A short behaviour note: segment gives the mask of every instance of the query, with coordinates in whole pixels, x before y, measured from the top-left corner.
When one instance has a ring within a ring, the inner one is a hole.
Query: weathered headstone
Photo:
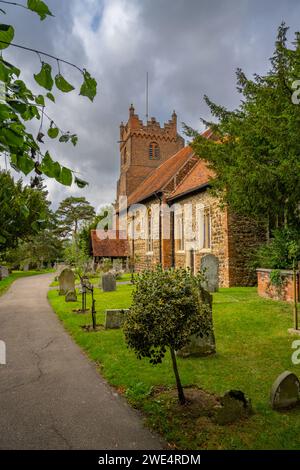
[[[71,290],[67,292],[65,297],[65,301],[68,302],[77,302],[77,295],[75,290]]]
[[[0,280],[7,278],[9,276],[9,272],[8,268],[4,266],[0,266]]]
[[[230,390],[224,394],[220,401],[221,406],[217,409],[213,421],[220,425],[224,425],[232,423],[242,418],[250,416],[253,412],[251,400],[247,398],[243,392],[238,390]]]
[[[212,297],[210,293],[206,291],[202,288],[200,288],[200,297],[202,302],[203,302],[209,305],[208,312],[210,327],[208,334],[202,337],[199,335],[192,335],[188,344],[177,352],[178,357],[200,357],[210,355],[216,353],[216,346],[214,333],[213,329],[212,308]]]
[[[123,269],[122,261],[119,259],[114,259],[113,262],[113,270],[116,272],[122,271]]]
[[[102,276],[102,282],[101,280],[102,289],[104,292],[108,292],[115,291],[116,289],[116,279],[114,275],[112,273],[108,272],[109,273],[104,273]]]
[[[109,310],[106,310],[105,315],[105,320],[104,325],[105,329],[118,329],[122,327],[126,319],[127,315],[129,311],[128,309],[113,309]]]
[[[58,278],[59,284],[59,295],[65,295],[70,291],[75,291],[75,276],[74,272],[70,269],[69,268],[65,268],[60,274]]]
[[[273,384],[271,390],[270,399],[271,405],[273,409],[284,409],[294,407],[300,403],[300,383],[298,377],[293,373],[289,371],[286,371],[280,374]]]
[[[214,292],[218,291],[219,285],[219,261],[217,257],[211,254],[206,254],[201,259],[201,270],[204,270],[205,282],[203,283],[203,287],[210,292]]]
[[[29,265],[27,262],[23,267],[23,271],[26,272],[30,271],[29,270]]]

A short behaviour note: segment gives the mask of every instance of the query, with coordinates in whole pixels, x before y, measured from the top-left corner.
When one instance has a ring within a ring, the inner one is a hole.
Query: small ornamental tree
[[[193,276],[189,270],[179,269],[164,270],[159,266],[152,271],[145,271],[136,277],[135,288],[133,294],[133,302],[124,327],[125,338],[128,346],[133,349],[139,359],[146,357],[150,359],[150,363],[155,364],[161,363],[168,349],[170,350],[173,368],[176,380],[179,402],[183,405],[186,401],[178,370],[175,352],[189,343],[191,335],[196,334],[202,337],[209,334],[210,328],[209,304],[203,302],[201,294],[201,283],[204,277],[200,274]]]

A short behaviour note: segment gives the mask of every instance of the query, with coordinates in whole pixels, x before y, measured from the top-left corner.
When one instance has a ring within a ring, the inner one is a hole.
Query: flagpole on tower
[[[148,122],[149,112],[149,75],[147,71],[146,76],[146,119]]]

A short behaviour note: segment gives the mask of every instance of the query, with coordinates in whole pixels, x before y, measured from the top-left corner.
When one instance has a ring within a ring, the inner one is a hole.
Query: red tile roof
[[[182,149],[171,157],[169,158],[152,172],[144,181],[128,198],[128,206],[138,203],[146,199],[155,193],[161,191],[167,184],[175,175],[188,160],[190,158],[194,155],[194,153],[191,147],[187,146]]]
[[[170,195],[168,199],[173,199],[182,196],[187,193],[189,193],[204,185],[209,183],[210,179],[214,177],[214,172],[207,167],[207,163],[203,160],[199,159],[197,163],[186,176],[183,180],[177,187]]]
[[[116,258],[129,256],[129,245],[128,240],[119,238],[109,238],[109,236],[113,236],[112,231],[107,232],[95,230],[92,230],[91,233],[92,251],[94,257],[112,257]],[[119,235],[117,232],[116,236],[119,237]]]

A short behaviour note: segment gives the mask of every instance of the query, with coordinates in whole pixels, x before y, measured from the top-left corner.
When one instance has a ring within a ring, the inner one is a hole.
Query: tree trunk
[[[178,398],[181,405],[184,405],[186,402],[183,389],[180,378],[178,370],[175,352],[173,348],[170,348],[171,355],[174,373],[175,374],[176,382],[178,393]]]

